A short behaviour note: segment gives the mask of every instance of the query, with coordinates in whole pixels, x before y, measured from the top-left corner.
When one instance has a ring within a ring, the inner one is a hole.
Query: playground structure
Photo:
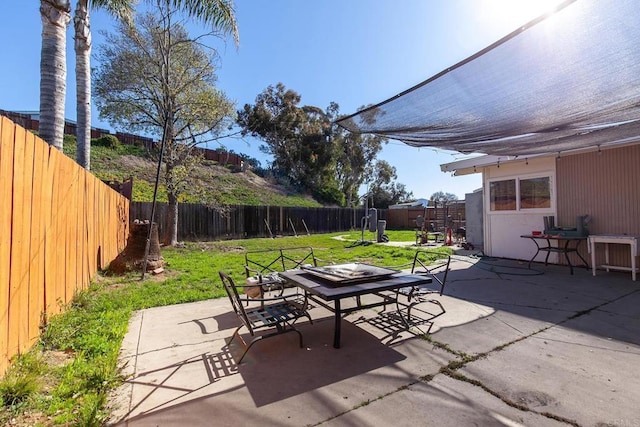
[[[422,214],[417,215],[415,220],[416,228],[416,245],[429,244],[442,244],[448,246],[456,245],[468,249],[473,249],[473,244],[466,242],[466,232],[465,221],[459,211],[455,210],[450,210],[451,206],[444,205],[439,207],[435,206],[431,207],[424,206]]]

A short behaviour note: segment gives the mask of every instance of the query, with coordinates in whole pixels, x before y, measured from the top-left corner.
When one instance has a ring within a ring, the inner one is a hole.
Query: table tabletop
[[[555,235],[545,234],[541,234],[539,235],[522,235],[519,237],[524,238],[536,239],[557,240],[586,240],[588,236],[571,236]]]
[[[344,298],[362,295],[412,286],[418,286],[431,283],[433,279],[425,276],[410,274],[400,272],[383,278],[365,282],[345,284],[334,284],[315,275],[304,270],[289,270],[279,274],[285,279],[314,295],[315,295],[327,301],[334,301]]]
[[[620,234],[595,234],[588,237],[590,242],[605,243],[617,243],[618,241],[623,242],[629,242],[637,244],[637,241],[640,240],[640,236],[636,235]]]

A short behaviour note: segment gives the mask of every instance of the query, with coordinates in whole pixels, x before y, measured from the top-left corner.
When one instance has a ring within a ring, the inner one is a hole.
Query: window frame
[[[554,213],[556,208],[555,193],[555,175],[551,172],[547,171],[538,173],[523,175],[507,175],[488,179],[487,183],[486,202],[488,207],[487,212],[490,214],[519,214]],[[549,184],[549,207],[541,208],[522,208],[521,203],[521,181],[535,179],[537,178],[548,178]],[[515,210],[491,210],[491,184],[495,182],[509,181],[515,179],[515,191],[516,206]]]

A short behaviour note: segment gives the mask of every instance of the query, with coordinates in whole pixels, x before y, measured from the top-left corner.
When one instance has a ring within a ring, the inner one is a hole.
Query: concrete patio
[[[535,265],[529,271],[524,263],[511,260],[455,256],[444,296],[439,297],[447,312],[436,319],[426,340],[417,328],[407,332],[392,309],[359,311],[344,318],[341,349],[333,349],[333,317],[319,306],[310,310],[314,323],[298,323],[306,348],[299,349],[296,334],[286,334],[257,343],[239,366],[235,364],[241,349],[237,342],[226,344],[238,323],[226,298],[144,310],[133,317],[121,351],[129,381],[113,395],[114,426],[227,426],[250,425],[296,426],[319,425],[342,426],[420,425],[437,426],[504,425],[546,426],[565,425],[596,426],[640,426],[640,282],[632,282],[630,274],[598,272],[597,277],[579,267],[571,277],[567,267]]]

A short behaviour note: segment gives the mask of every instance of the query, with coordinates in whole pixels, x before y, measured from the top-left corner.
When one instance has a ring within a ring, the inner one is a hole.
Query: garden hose
[[[506,260],[506,258],[500,258],[487,256],[481,251],[476,252],[476,253],[464,256],[455,255],[451,257],[456,260],[473,264],[477,267],[485,271],[488,271],[500,275],[531,276],[540,275],[544,274],[544,271],[523,267],[500,265],[498,262],[502,260]],[[466,258],[476,259],[478,261],[473,261],[465,259]]]

